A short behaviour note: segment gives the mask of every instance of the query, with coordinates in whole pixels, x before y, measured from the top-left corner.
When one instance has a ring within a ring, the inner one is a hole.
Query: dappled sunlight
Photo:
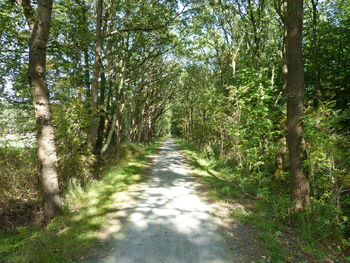
[[[5,236],[5,241],[0,237],[1,242],[8,251],[14,251],[14,253],[9,255],[11,260],[6,262],[74,262],[69,259],[75,258],[78,254],[82,260],[86,255],[81,254],[83,250],[85,253],[100,244],[103,240],[107,239],[120,230],[123,224],[120,219],[128,217],[128,211],[122,209],[124,204],[132,204],[132,200],[136,199],[139,196],[130,197],[129,200],[125,200],[123,191],[138,185],[144,177],[143,175],[152,155],[158,147],[158,142],[142,148],[129,164],[126,161],[118,166],[113,165],[105,167],[101,172],[101,181],[90,181],[87,185],[83,186],[77,181],[72,180],[70,183],[70,188],[65,197],[65,213],[61,216],[54,218],[43,231],[35,228],[23,228],[20,234]],[[20,255],[21,261],[11,261],[12,257],[16,257]],[[117,213],[119,218],[113,218]]]
[[[135,202],[124,208],[123,216],[128,215],[123,220],[123,226],[111,235],[110,239],[108,255],[104,257],[98,257],[88,262],[114,263],[135,262],[149,263],[162,262],[187,263],[210,263],[243,262],[238,258],[234,256],[228,245],[219,233],[219,227],[210,215],[210,208],[196,193],[194,180],[190,174],[189,168],[185,165],[172,140],[168,140],[162,148],[156,159],[156,163],[149,181],[141,194],[136,197]],[[114,219],[118,220],[118,214]]]

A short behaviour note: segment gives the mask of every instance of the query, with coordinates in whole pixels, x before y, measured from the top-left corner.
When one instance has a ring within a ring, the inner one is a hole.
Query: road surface
[[[196,192],[194,179],[189,175],[191,171],[180,154],[174,141],[170,138],[165,142],[155,160],[155,164],[148,182],[144,190],[137,198],[137,203],[130,210],[123,226],[108,244],[111,249],[107,256],[101,256],[93,261],[96,263],[223,263],[246,262],[233,251],[231,242],[226,242],[218,225],[210,213],[210,205],[200,198]]]

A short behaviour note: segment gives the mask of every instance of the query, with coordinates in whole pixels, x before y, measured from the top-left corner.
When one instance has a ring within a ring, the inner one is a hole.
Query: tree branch
[[[35,12],[31,4],[30,0],[15,0],[16,3],[23,8],[23,13],[24,15],[30,30],[32,30],[35,22]]]

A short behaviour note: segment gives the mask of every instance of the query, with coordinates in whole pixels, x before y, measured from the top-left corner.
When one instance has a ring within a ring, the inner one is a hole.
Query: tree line
[[[45,222],[60,214],[62,205],[60,194],[72,177],[85,182],[95,178],[94,169],[103,163],[105,156],[123,142],[138,142],[147,143],[170,132],[195,144],[211,158],[221,159],[235,169],[230,180],[237,180],[242,187],[258,186],[251,194],[268,202],[274,207],[275,218],[298,224],[297,219],[312,222],[316,232],[323,231],[328,238],[333,235],[344,245],[349,234],[350,201],[349,196],[349,159],[349,120],[350,36],[349,31],[350,3],[345,0],[328,1],[312,0],[219,0],[190,1],[56,0],[14,0],[0,2],[0,37],[2,45],[0,51],[0,81],[3,86],[1,99],[22,112],[35,112],[35,120],[12,117],[19,131],[36,131],[38,173],[43,190],[36,197],[44,196]]]
[[[346,239],[349,235],[349,96],[349,63],[346,58],[350,51],[348,26],[350,5],[345,1],[287,1],[279,0],[267,1],[217,0],[193,4],[199,9],[187,29],[191,32],[190,44],[186,43],[179,55],[192,63],[185,63],[179,81],[181,91],[172,108],[173,118],[172,131],[198,146],[210,158],[219,159],[234,170],[226,180],[236,183],[249,194],[266,201],[272,220],[292,226],[319,239],[322,231],[323,240],[335,239],[346,246]]]
[[[2,26],[1,37],[3,45],[1,52],[2,76],[3,84],[12,83],[12,91],[3,93],[3,98],[11,102],[26,104],[32,101],[35,116],[38,157],[38,172],[42,186],[46,222],[61,213],[60,185],[59,181],[74,175],[59,159],[71,158],[77,161],[84,155],[85,166],[96,167],[110,147],[126,141],[131,142],[136,141],[146,143],[167,132],[168,128],[166,121],[169,101],[174,97],[175,76],[179,70],[176,62],[166,58],[166,54],[177,45],[179,37],[172,29],[182,15],[182,10],[178,10],[176,1],[73,1],[58,1],[46,0],[35,2],[28,0],[2,1]]]

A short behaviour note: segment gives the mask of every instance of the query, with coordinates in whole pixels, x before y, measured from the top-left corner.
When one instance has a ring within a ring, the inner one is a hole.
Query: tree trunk
[[[110,129],[109,133],[108,133],[106,141],[102,148],[101,153],[102,154],[104,154],[108,148],[111,142],[112,138],[118,123],[118,118],[120,118],[120,115],[124,108],[124,103],[121,101],[125,78],[126,66],[125,62],[122,58],[120,62],[121,67],[121,71],[119,75],[119,81],[118,88],[116,92],[117,93],[116,100],[116,104],[112,106],[114,106],[115,107]]]
[[[301,118],[304,110],[304,79],[302,55],[302,37],[303,15],[303,0],[286,0],[287,4],[287,48],[286,52],[287,70],[287,116],[288,146],[290,163],[291,183],[291,196],[295,210],[302,210],[309,205],[309,194],[310,190],[308,178],[304,163],[307,159],[305,141],[303,137],[303,130]]]
[[[118,116],[115,129],[114,134],[114,141],[116,145],[119,145],[122,139],[122,133],[121,135],[122,127],[122,120],[123,120],[122,116]],[[123,113],[121,112],[120,112],[121,114]]]
[[[275,161],[275,166],[274,179],[279,182],[282,181],[284,173],[284,164],[285,148],[283,143],[284,137],[280,138],[279,146],[276,154]]]
[[[233,43],[232,45],[232,49],[231,53],[232,53],[231,59],[232,75],[234,79],[236,76],[236,61],[238,53],[240,49],[241,45],[243,41],[243,34],[240,39],[236,49],[234,49]]]
[[[313,59],[314,76],[315,94],[314,104],[317,106],[320,104],[321,100],[321,90],[320,73],[319,52],[319,46],[317,32],[317,10],[318,0],[311,0],[312,8],[312,33]]]
[[[54,141],[54,129],[52,123],[52,115],[49,100],[49,92],[45,78],[46,70],[46,52],[51,22],[52,6],[52,0],[39,0],[35,17],[29,0],[21,2],[29,26],[31,30],[29,42],[29,57],[28,78],[29,84],[32,88],[33,102],[35,113],[37,129],[37,140],[39,167],[38,171],[41,178],[42,184],[44,207],[44,219],[46,223],[52,218],[60,214],[61,210],[61,201],[59,196],[59,192],[56,149]]]
[[[108,148],[111,142],[116,126],[118,114],[117,111],[113,114],[113,115],[111,123],[110,131],[109,131],[105,144],[103,146],[101,151],[101,155],[103,155],[106,151]]]
[[[96,38],[95,55],[95,59],[93,71],[93,76],[91,88],[91,121],[90,128],[88,134],[88,148],[91,152],[95,152],[96,143],[97,139],[97,135],[99,124],[98,101],[99,79],[101,67],[102,40],[102,20],[103,0],[96,0]]]
[[[95,144],[94,154],[99,158],[101,154],[101,149],[102,149],[105,132],[105,121],[106,117],[105,112],[104,110],[102,115],[100,112],[99,117],[99,123],[97,133],[96,146]],[[106,82],[106,77],[104,72],[101,72],[100,77],[101,75],[101,89],[100,87],[101,93],[100,91],[99,105],[104,106],[105,102]],[[102,111],[101,108],[100,111]]]
[[[86,94],[87,102],[91,95],[90,92],[90,77],[89,66],[88,49],[86,48],[83,49],[84,59],[84,64],[85,62],[84,69],[84,79],[86,91]]]

